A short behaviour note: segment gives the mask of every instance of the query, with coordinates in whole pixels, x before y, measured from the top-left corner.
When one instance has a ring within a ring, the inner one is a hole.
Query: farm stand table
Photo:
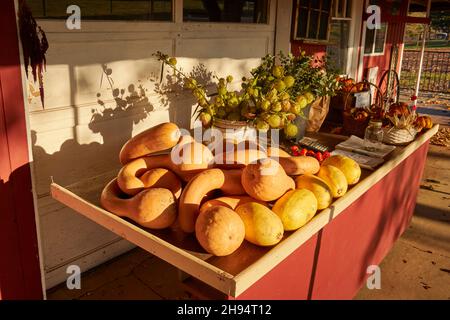
[[[436,125],[405,147],[397,147],[382,166],[373,172],[364,170],[360,182],[348,190],[346,195],[336,201],[328,208],[321,211],[306,225],[297,231],[288,233],[278,245],[270,248],[258,247],[246,242],[233,254],[225,257],[215,257],[204,252],[196,241],[194,235],[188,235],[173,229],[158,231],[146,229],[106,211],[99,206],[99,196],[104,185],[116,175],[117,171],[105,173],[86,181],[81,181],[71,186],[63,187],[55,183],[51,184],[52,197],[108,229],[192,276],[184,280],[185,287],[202,298],[241,299],[351,299],[366,280],[368,266],[379,264],[409,223],[414,210],[418,189],[426,158],[430,137],[439,129]],[[326,134],[316,134],[320,142],[333,147],[344,137]]]

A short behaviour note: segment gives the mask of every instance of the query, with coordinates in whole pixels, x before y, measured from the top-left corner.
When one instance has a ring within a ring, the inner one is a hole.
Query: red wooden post
[[[39,262],[38,246],[33,199],[27,137],[26,116],[22,87],[21,69],[19,54],[19,47],[14,0],[3,0],[0,16],[0,30],[2,30],[2,44],[3,48],[0,52],[0,299],[41,299],[43,295]]]

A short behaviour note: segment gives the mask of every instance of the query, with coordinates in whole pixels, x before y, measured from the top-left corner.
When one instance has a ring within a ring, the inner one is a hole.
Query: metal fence
[[[446,93],[450,93],[450,51],[428,51],[426,50],[424,54],[420,84],[420,91],[425,91]],[[400,85],[401,89],[406,89],[414,90],[416,83],[419,68],[420,58],[420,50],[404,50],[401,71]]]

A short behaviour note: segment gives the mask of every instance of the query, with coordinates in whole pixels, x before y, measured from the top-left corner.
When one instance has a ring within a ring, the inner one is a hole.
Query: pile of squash
[[[100,202],[105,209],[119,216],[126,217],[144,227],[153,229],[178,228],[187,233],[194,233],[201,246],[208,252],[217,256],[229,255],[239,248],[244,240],[260,246],[273,246],[282,240],[285,231],[295,230],[303,226],[314,217],[317,211],[329,207],[334,198],[343,196],[349,186],[358,182],[361,172],[358,164],[350,158],[335,155],[328,158],[321,164],[314,158],[305,156],[293,157],[279,148],[270,147],[263,151],[258,146],[247,143],[243,148],[223,148],[231,151],[213,154],[208,147],[188,136],[182,136],[178,127],[172,123],[162,123],[139,134],[131,139],[122,147],[119,157],[122,167],[116,178],[109,182],[102,192]]]

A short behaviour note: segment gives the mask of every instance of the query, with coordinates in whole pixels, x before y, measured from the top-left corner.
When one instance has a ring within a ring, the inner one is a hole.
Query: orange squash
[[[150,168],[148,171],[145,159],[141,158],[131,162],[120,170],[117,179],[118,185],[123,192],[129,195],[135,195],[144,189],[154,187],[166,188],[172,191],[177,199],[181,194],[181,183],[178,177],[170,170],[163,168]],[[141,169],[133,170],[133,173],[126,172],[134,165],[144,167]]]
[[[296,156],[292,157],[280,157],[278,160],[281,165],[287,174],[290,176],[294,175],[295,176],[303,174],[316,174],[320,168],[320,164],[317,159],[307,156]]]
[[[191,179],[184,189],[179,201],[179,225],[183,231],[189,233],[194,232],[195,228],[195,222],[199,212],[200,204],[205,195],[212,190],[225,188],[231,190],[235,193],[237,187],[230,187],[238,182],[236,179],[235,172],[229,173],[224,170],[215,168],[213,169],[204,170]],[[242,187],[242,192],[245,192]]]
[[[154,229],[161,229],[166,228],[173,224],[176,219],[177,212],[176,207],[176,199],[170,190],[162,188],[152,188],[145,190],[130,198],[125,198],[117,184],[116,179],[112,179],[106,186],[101,193],[100,202],[103,208],[119,216],[129,218],[144,227]]]
[[[415,125],[416,129],[420,132],[423,129],[428,129],[432,128],[433,124],[431,117],[427,116],[419,116],[415,121]]]
[[[267,158],[258,160],[257,163],[250,164],[243,170],[241,182],[247,194],[256,199],[264,201],[272,201],[277,199],[283,195],[287,191],[291,189],[295,189],[295,184],[293,179],[289,177],[279,163],[273,159]]]
[[[181,172],[183,181],[187,181],[199,172],[208,168],[213,164],[214,157],[209,149],[201,143],[197,142],[190,136],[183,136],[178,144],[171,150],[170,157],[171,167],[173,167],[175,172]]]
[[[248,164],[254,162],[259,159],[266,158],[267,156],[266,152],[258,145],[256,143],[245,141],[240,142],[240,143],[232,145],[228,143],[228,147],[234,148],[230,151],[225,149],[223,153],[216,154],[214,161],[216,167],[228,169],[236,168],[243,168]]]
[[[223,206],[229,208],[233,210],[237,208],[240,205],[250,202],[256,202],[266,206],[268,205],[264,202],[259,200],[257,200],[249,196],[223,196],[225,197],[221,197],[214,199],[209,200],[203,203],[200,208],[200,212],[214,206]]]
[[[142,182],[139,178],[145,171],[156,168],[164,168],[173,172],[184,181],[187,182],[194,176],[207,168],[212,157],[209,150],[205,151],[202,146],[193,146],[189,143],[188,147],[197,148],[197,157],[202,157],[205,162],[199,163],[195,163],[189,160],[187,154],[185,154],[180,158],[176,158],[176,162],[181,159],[181,163],[175,163],[172,159],[171,154],[163,154],[143,157],[133,160],[122,167],[118,174],[118,183],[122,190],[127,193],[132,194],[134,189],[142,188]],[[196,155],[192,154],[195,160]]]
[[[144,173],[140,178],[145,188],[163,188],[168,189],[174,194],[177,199],[180,197],[182,189],[181,183],[178,177],[174,173],[169,170],[162,168],[154,168],[156,169],[151,169]]]
[[[245,235],[245,227],[243,222],[237,213],[230,209],[222,206],[215,206],[202,211],[199,215],[195,225],[195,234],[198,241],[205,250],[210,253],[217,256],[225,256],[230,254],[237,250],[243,242]]]
[[[268,147],[267,150],[267,156],[273,158],[287,158],[291,157],[291,155],[282,149],[275,147]]]
[[[232,170],[223,170],[224,176],[225,174],[225,179],[224,183],[220,188],[221,191],[226,195],[242,195],[246,193],[241,183],[242,171],[243,170],[236,169]]]
[[[173,123],[162,123],[140,133],[129,140],[123,145],[119,155],[120,163],[123,165],[134,159],[142,157],[156,152],[160,152],[171,148],[177,144],[180,138],[180,131],[177,125]]]

